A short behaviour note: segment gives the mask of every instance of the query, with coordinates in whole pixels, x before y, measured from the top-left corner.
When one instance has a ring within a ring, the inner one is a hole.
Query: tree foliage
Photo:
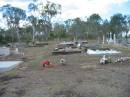
[[[110,28],[111,32],[117,34],[117,35],[121,34],[121,33],[126,31],[127,29],[127,25],[126,16],[119,13],[114,15],[111,17],[110,26]]]
[[[71,38],[76,39],[92,38],[97,39],[97,37],[101,37],[104,35],[106,36],[111,32],[117,36],[121,36],[122,33],[126,33],[126,38],[130,29],[130,16],[127,16],[120,13],[114,14],[116,15],[111,16],[110,20],[105,19],[105,20],[102,19],[99,14],[95,14],[95,13],[91,15],[85,20],[82,19],[78,17],[73,19],[69,19],[65,21],[62,23],[58,22],[54,24],[52,21],[53,17],[54,19],[56,15],[61,13],[61,5],[51,2],[47,1],[47,3],[45,4],[39,0],[33,0],[28,6],[28,11],[30,14],[27,18],[25,10],[15,7],[12,6],[8,4],[1,7],[0,8],[0,12],[2,12],[3,16],[6,20],[8,29],[6,30],[0,29],[0,42],[4,42],[3,43],[11,41],[20,41],[21,38],[23,42],[24,41],[28,42],[31,41],[36,41],[36,40],[40,41],[57,38],[59,39],[69,37],[71,36]],[[19,22],[24,20],[29,21],[29,25],[20,28],[19,24],[21,23]]]
[[[8,4],[3,6],[2,5],[1,9],[3,16],[3,18],[6,18],[8,27],[11,29],[11,28],[15,28],[17,36],[18,41],[20,42],[19,26],[20,20],[24,20],[26,18],[26,14],[25,11],[19,8],[11,6],[11,5]]]

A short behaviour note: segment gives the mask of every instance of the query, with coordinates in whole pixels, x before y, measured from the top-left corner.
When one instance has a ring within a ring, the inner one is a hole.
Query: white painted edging
[[[106,54],[117,54],[122,53],[120,51],[112,50],[113,49],[109,50],[94,50],[88,49],[87,52],[87,54],[91,55],[95,55]]]
[[[0,61],[0,72],[10,71],[11,70],[17,66],[21,63],[23,62],[21,61]]]

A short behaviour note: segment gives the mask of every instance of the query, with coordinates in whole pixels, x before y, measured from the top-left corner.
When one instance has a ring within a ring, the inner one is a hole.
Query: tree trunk
[[[24,49],[21,43],[20,35],[19,32],[20,32],[17,24],[16,28],[16,32],[19,45],[18,46],[18,51],[23,57],[24,55],[24,50],[22,49]]]
[[[47,28],[45,26],[45,40],[49,39],[48,38],[47,32]]]
[[[19,29],[17,25],[16,27],[16,31],[17,37],[19,44],[21,42],[20,38]]]
[[[35,30],[36,32],[35,27],[36,26],[32,25],[33,32],[32,35],[33,33],[32,40],[33,44],[35,41]]]

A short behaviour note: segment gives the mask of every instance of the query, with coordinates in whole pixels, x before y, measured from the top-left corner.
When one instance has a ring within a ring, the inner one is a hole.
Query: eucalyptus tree
[[[57,4],[56,4],[52,2],[47,1],[47,3],[45,4],[43,3],[46,3],[39,0],[31,0],[35,2],[30,3],[28,7],[29,10],[32,14],[31,15],[29,18],[30,23],[31,22],[33,29],[33,41],[35,41],[35,37],[36,27],[41,28],[39,29],[43,30],[44,33],[46,37],[46,41],[48,38],[48,32],[51,32],[52,27],[52,23],[51,21],[53,17],[60,13],[61,7],[61,5]],[[34,14],[33,13],[37,13],[39,15],[37,16]]]
[[[48,1],[46,2],[48,3],[44,6],[44,10],[42,10],[42,15],[41,13],[42,16],[46,15],[48,17],[48,21],[51,22],[52,17],[56,16],[56,15],[61,13],[61,6],[62,5],[58,4]]]
[[[127,23],[126,16],[121,14],[122,13],[117,13],[119,14],[116,14],[111,17],[110,24],[110,29],[112,33],[117,35],[119,38],[121,36],[122,32],[126,32],[127,30]]]
[[[110,23],[106,18],[106,21],[105,19],[101,25],[101,31],[100,35],[105,35],[105,36],[109,34],[110,30]]]
[[[28,9],[31,14],[31,15],[27,17],[29,18],[27,18],[31,24],[32,26],[33,33],[32,34],[32,41],[35,42],[35,35],[36,31],[37,19],[36,13],[38,9],[37,5],[36,0],[32,0],[35,2],[33,2],[28,5]]]
[[[79,38],[84,38],[85,26],[85,22],[83,21],[79,18],[75,18],[73,21],[72,25],[71,26],[70,31],[73,35],[75,37],[73,38],[77,40]]]
[[[69,33],[71,26],[73,23],[73,19],[66,19],[68,20],[64,21],[67,34],[68,33]]]
[[[6,35],[5,37],[6,34],[4,29],[0,28],[0,44],[4,42],[5,42],[5,41]]]
[[[43,23],[42,22],[44,30],[44,31],[46,38],[47,41],[48,37],[48,33],[51,32],[52,28],[52,21],[51,21],[53,17],[57,16],[56,15],[61,13],[61,5],[48,1],[47,2],[45,6],[44,6],[43,2],[40,2],[38,6],[39,6],[39,9],[40,17]]]
[[[87,18],[87,25],[89,29],[88,28],[89,34],[91,34],[96,37],[98,36],[101,31],[101,28],[100,30],[102,20],[100,16],[98,15],[100,14],[92,14],[91,16]]]
[[[46,24],[45,26],[45,20],[41,19],[38,19],[37,25],[37,29],[38,37],[36,37],[40,40],[38,41],[42,41],[46,38],[45,35],[45,28]]]
[[[19,30],[20,26],[19,28],[20,21],[25,19],[26,18],[26,14],[25,10],[21,9],[17,7],[14,7],[8,4],[3,6],[2,5],[1,9],[3,16],[3,18],[6,18],[7,22],[7,24],[9,28],[14,27],[16,31],[18,41],[20,42],[20,37]]]
[[[29,16],[28,19],[32,25],[32,33],[33,31],[32,36],[32,41],[35,42],[35,38],[36,28],[36,23],[37,25],[36,21],[37,23],[37,18],[32,15],[33,16]]]
[[[65,25],[63,24],[55,23],[54,25],[54,29],[53,33],[54,31],[54,36],[58,38],[59,41],[61,38],[65,38],[67,34],[66,32]]]
[[[127,25],[126,34],[125,37],[127,41],[129,30],[130,32],[130,15],[128,15],[127,18]]]

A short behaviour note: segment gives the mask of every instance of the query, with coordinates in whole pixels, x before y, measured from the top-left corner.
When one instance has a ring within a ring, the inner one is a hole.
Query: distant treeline
[[[128,33],[130,29],[130,16],[127,16],[120,13],[115,14],[112,16],[111,16],[110,20],[105,19],[105,20],[102,19],[99,14],[94,13],[85,20],[83,20],[79,18],[69,19],[65,21],[62,24],[57,22],[55,24],[51,22],[52,18],[58,14],[62,13],[61,12],[61,5],[53,3],[54,2],[47,2],[46,6],[45,4],[44,6],[43,3],[38,4],[37,1],[39,0],[36,0],[28,5],[28,10],[30,11],[31,15],[29,16],[26,15],[26,11],[22,9],[15,7],[12,6],[8,4],[1,7],[0,10],[3,15],[3,18],[5,18],[7,23],[7,28],[6,30],[1,28],[0,31],[0,43],[17,42],[28,42],[41,41],[59,39],[57,40],[66,39],[93,39],[102,38],[103,35],[107,37],[109,37],[109,33],[115,34],[118,39],[122,38],[122,33],[125,34],[125,35],[126,41],[128,37]],[[29,23],[27,24],[22,27],[19,26],[21,21],[25,21]],[[33,13],[38,12],[39,12],[39,17],[38,17]]]

